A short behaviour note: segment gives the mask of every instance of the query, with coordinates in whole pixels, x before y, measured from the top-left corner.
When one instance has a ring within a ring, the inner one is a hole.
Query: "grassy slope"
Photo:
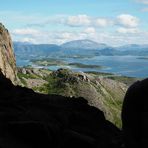
[[[136,78],[121,77],[103,73],[96,73],[82,74],[74,72],[67,70],[62,70],[60,71],[52,72],[45,74],[42,78],[45,82],[48,82],[36,87],[32,87],[33,90],[41,93],[52,94],[57,94],[65,96],[68,96],[83,97],[88,100],[89,104],[97,107],[101,109],[105,114],[106,118],[115,124],[119,127],[121,127],[121,121],[120,116],[122,105],[123,99],[128,86],[132,83],[138,79],[134,79]],[[38,73],[26,74],[19,73],[19,77],[26,86],[27,88],[27,86],[24,82],[28,79],[36,79],[36,80],[41,78],[41,75],[37,72]],[[46,73],[43,69],[40,73]]]

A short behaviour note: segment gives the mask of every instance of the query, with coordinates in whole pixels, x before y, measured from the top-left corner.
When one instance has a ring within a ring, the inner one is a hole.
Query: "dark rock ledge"
[[[78,147],[91,148],[120,148],[122,144],[121,143],[121,131],[117,128],[111,123],[105,119],[103,112],[96,108],[88,105],[86,100],[82,98],[71,98],[55,95],[44,95],[36,93],[29,89],[18,86],[14,86],[9,79],[6,79],[1,73],[0,76],[0,134],[0,148],[44,148],[48,147],[55,148],[74,148]]]

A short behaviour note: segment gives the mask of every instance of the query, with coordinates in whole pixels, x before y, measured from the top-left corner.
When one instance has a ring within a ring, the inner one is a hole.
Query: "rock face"
[[[103,112],[96,108],[88,105],[86,100],[82,98],[72,98],[64,97],[56,95],[46,95],[34,93],[31,89],[23,88],[19,86],[14,86],[9,79],[7,79],[0,73],[0,88],[1,92],[0,103],[0,147],[3,148],[13,148],[11,147],[20,148],[20,147],[27,148],[39,148],[43,147],[62,148],[73,148],[77,147],[94,148],[110,148],[108,147],[117,148],[121,148],[121,134],[120,130],[111,123],[104,118]]]
[[[53,72],[50,77],[48,75],[48,78],[50,78],[49,82],[47,86],[47,90],[48,89],[50,94],[55,93],[53,94],[58,94],[64,96],[70,97],[71,96],[78,97],[82,97],[86,99],[90,105],[96,107],[104,112],[106,118],[113,123],[119,127],[121,127],[121,109],[124,96],[128,86],[123,83],[104,77],[100,77],[89,74],[88,74],[81,72],[74,72],[70,70],[66,69],[60,69],[58,70]]]
[[[44,69],[40,69],[28,67],[25,68],[18,68],[18,76],[22,83],[24,87],[30,88],[37,92],[44,94],[56,94],[69,97],[82,97],[86,99],[91,106],[94,106],[103,111],[107,120],[111,121],[113,123],[117,126],[121,128],[121,110],[124,96],[128,87],[129,86],[136,81],[138,79],[121,76],[121,77],[114,75],[102,73],[92,73],[76,72],[72,71],[69,69],[62,69],[62,68],[55,71],[51,71]]]
[[[147,79],[143,79],[145,80],[135,82],[134,84],[130,86],[125,96],[125,97],[122,110],[122,117],[123,127],[124,137],[126,145],[126,148],[132,148],[130,147],[139,148],[147,148],[148,146],[148,77]]]
[[[18,80],[17,77],[16,63],[15,58],[13,51],[13,48],[11,38],[7,29],[0,23],[0,68],[3,74],[8,78],[15,84],[16,84]]]

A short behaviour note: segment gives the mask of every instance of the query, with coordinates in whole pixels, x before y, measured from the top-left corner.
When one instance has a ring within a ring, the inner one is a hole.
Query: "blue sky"
[[[110,45],[117,46],[125,44],[148,44],[148,0],[6,0],[4,1],[0,0],[0,20],[9,30],[14,41],[30,42],[37,43],[48,43],[61,44],[68,41],[79,39],[89,39],[93,40],[97,42],[105,43]]]

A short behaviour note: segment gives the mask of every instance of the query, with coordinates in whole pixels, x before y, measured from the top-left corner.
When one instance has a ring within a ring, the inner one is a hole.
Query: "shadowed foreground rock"
[[[1,73],[0,75],[0,90],[1,94],[0,101],[0,148],[13,148],[11,147],[19,148],[44,148],[48,147],[57,148],[74,148],[78,147],[91,148],[108,148],[112,147],[115,148],[119,148],[121,144],[120,141],[120,132],[115,126],[105,119],[103,113],[99,110],[94,107],[88,106],[87,101],[81,98],[76,99],[74,98],[68,98],[60,96],[52,95],[45,95],[34,93],[32,90],[18,86],[13,86],[10,80],[6,79]]]
[[[123,129],[126,148],[148,148],[148,77],[147,79],[140,81],[138,81],[131,86],[128,90],[125,97],[123,105],[122,114]]]

